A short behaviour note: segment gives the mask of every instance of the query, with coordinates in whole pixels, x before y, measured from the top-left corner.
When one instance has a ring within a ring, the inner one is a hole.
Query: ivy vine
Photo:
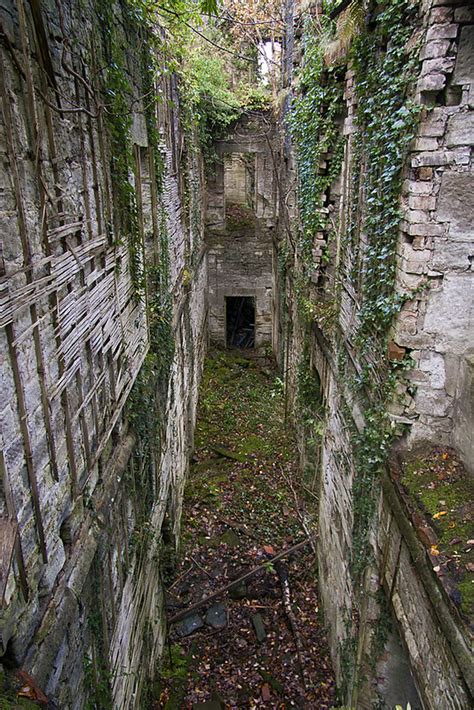
[[[360,579],[368,560],[370,524],[375,511],[376,499],[374,484],[380,477],[396,433],[391,424],[387,409],[393,397],[397,383],[412,361],[408,358],[401,362],[389,362],[387,358],[387,339],[394,317],[399,311],[404,297],[396,292],[396,265],[400,220],[400,199],[405,159],[414,136],[419,108],[410,97],[410,89],[417,72],[417,47],[407,48],[416,22],[416,9],[409,0],[386,0],[374,16],[375,27],[369,27],[356,38],[351,54],[358,100],[353,179],[351,218],[348,231],[359,270],[357,281],[362,303],[358,316],[355,344],[363,364],[362,374],[353,380],[355,389],[365,405],[365,428],[353,437],[356,474],[353,487],[354,514],[352,564],[355,578]]]
[[[326,200],[328,191],[339,173],[343,157],[344,140],[340,133],[337,121],[343,110],[343,77],[345,69],[342,65],[325,67],[323,46],[319,40],[320,34],[309,17],[305,22],[303,37],[304,47],[304,58],[297,91],[290,116],[290,127],[295,148],[298,168],[298,200],[301,225],[299,236],[299,251],[306,273],[311,269],[313,258],[312,251],[316,234],[329,228]]]

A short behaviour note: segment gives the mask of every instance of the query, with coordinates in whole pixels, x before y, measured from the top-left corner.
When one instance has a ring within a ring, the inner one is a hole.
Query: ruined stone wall
[[[473,682],[469,658],[470,633],[433,571],[433,562],[413,530],[410,511],[401,502],[401,493],[388,476],[381,487],[379,478],[366,485],[366,474],[385,447],[383,431],[399,452],[412,451],[423,445],[447,445],[455,448],[467,467],[472,468],[472,373],[473,245],[472,100],[473,72],[472,61],[473,13],[466,1],[437,0],[411,4],[418,9],[409,46],[420,48],[408,106],[419,112],[416,135],[407,147],[397,201],[401,212],[397,241],[393,293],[401,295],[402,306],[388,333],[385,355],[381,361],[361,343],[359,334],[364,312],[364,292],[371,247],[365,225],[367,209],[363,172],[355,173],[361,149],[357,123],[359,90],[353,65],[339,68],[343,99],[333,123],[339,134],[333,145],[342,146],[342,161],[330,187],[320,197],[319,210],[328,215],[327,226],[314,233],[311,247],[312,269],[304,263],[297,214],[292,222],[293,238],[288,240],[280,228],[285,259],[285,292],[283,303],[288,324],[282,337],[287,343],[283,360],[289,397],[296,413],[305,481],[319,495],[319,558],[320,586],[335,666],[344,702],[367,709],[378,696],[388,699],[383,673],[395,673],[395,669],[381,671],[379,681],[374,683],[374,661],[382,651],[376,638],[384,607],[401,638],[401,659],[414,677],[404,679],[424,708],[465,708],[472,702]],[[382,393],[389,362],[407,362],[406,379],[400,377],[387,415],[377,420],[377,388]],[[310,426],[304,389],[309,384],[319,390]],[[323,154],[319,171],[323,176],[333,169],[335,154]],[[375,504],[362,532],[356,525],[371,498]],[[357,202],[362,226],[357,231],[350,227]],[[296,187],[291,170],[286,170],[286,193]],[[361,533],[364,572],[361,578],[355,571],[359,562]],[[366,26],[376,33],[377,22],[372,14]],[[379,98],[375,93],[366,100],[376,109]],[[399,704],[414,698],[400,691]],[[365,66],[366,77],[374,67]],[[374,319],[372,333],[379,327]]]
[[[200,371],[205,348],[207,263],[203,255],[202,168],[198,153],[186,150],[179,122],[179,96],[174,76],[155,82],[148,38],[124,3],[26,2],[1,2],[3,33],[0,75],[2,95],[1,174],[2,255],[1,259],[2,433],[0,516],[2,539],[0,661],[25,669],[60,708],[83,708],[87,698],[101,707],[137,708],[162,647],[164,627],[159,559],[166,544],[176,544],[183,486],[192,439]],[[185,188],[189,196],[186,212],[182,208]],[[150,97],[159,93],[165,100],[155,104]],[[162,539],[163,520],[169,533]]]
[[[417,98],[425,108],[421,118],[402,195],[403,214],[399,279],[402,287],[416,288],[428,282],[430,292],[404,306],[395,327],[394,342],[409,352],[417,363],[410,377],[417,387],[413,402],[403,413],[412,419],[406,444],[410,447],[426,441],[455,446],[460,452],[466,465],[473,471],[474,461],[471,432],[474,419],[472,392],[472,367],[474,316],[474,282],[472,276],[473,250],[474,177],[472,163],[472,146],[474,142],[474,15],[472,7],[460,2],[435,2],[430,10],[429,25],[421,52],[421,73],[417,87]]]
[[[208,247],[209,288],[209,332],[211,340],[221,345],[226,346],[226,320],[225,299],[229,296],[247,296],[255,298],[255,345],[257,349],[272,342],[272,270],[273,248],[272,236],[276,219],[276,193],[274,157],[272,153],[274,141],[274,127],[270,117],[263,115],[240,120],[227,140],[218,141],[215,146],[218,156],[207,183],[206,240]]]

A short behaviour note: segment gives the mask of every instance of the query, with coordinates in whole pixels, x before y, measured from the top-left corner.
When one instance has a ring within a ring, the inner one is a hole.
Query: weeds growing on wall
[[[355,472],[353,487],[352,573],[355,589],[359,589],[370,557],[370,531],[378,497],[378,482],[396,433],[388,413],[388,407],[411,362],[409,357],[400,362],[389,362],[387,355],[387,341],[394,318],[411,294],[396,293],[396,254],[400,223],[400,200],[405,159],[415,133],[419,108],[410,98],[412,83],[418,74],[418,48],[410,41],[417,22],[417,6],[409,0],[383,0],[369,5],[370,12],[353,37],[348,61],[355,74],[354,82],[357,98],[356,117],[357,131],[353,137],[351,171],[352,179],[347,228],[341,233],[335,279],[339,283],[346,282],[360,305],[353,333],[339,333],[333,343],[339,358],[340,377],[350,385],[357,401],[363,408],[365,425],[362,431],[356,430],[348,404],[344,405],[344,418],[351,428],[352,455]],[[317,319],[308,286],[308,276],[315,267],[312,252],[315,235],[332,233],[326,205],[328,193],[340,170],[343,144],[338,126],[343,106],[342,96],[345,67],[325,65],[323,34],[335,36],[335,30],[324,17],[317,33],[310,19],[306,24],[304,60],[291,122],[299,175],[298,189],[301,230],[299,238],[300,272],[293,278],[302,323],[317,323],[327,337],[331,326]],[[342,658],[347,667],[343,673],[351,679],[355,652],[353,634],[349,631]],[[355,355],[362,368],[355,376],[346,351],[346,339],[349,334],[356,349]]]
[[[349,232],[352,239],[360,243],[361,232],[366,236],[367,245],[361,256],[360,265],[362,273],[362,307],[360,311],[357,343],[364,354],[375,351],[379,356],[384,356],[386,336],[395,314],[399,311],[402,301],[399,294],[395,293],[396,251],[400,219],[400,199],[403,177],[402,170],[408,149],[414,137],[420,107],[407,97],[410,84],[416,74],[417,48],[406,49],[412,33],[416,10],[408,0],[391,0],[384,3],[376,19],[376,31],[362,33],[355,41],[352,53],[358,99],[357,116],[358,132],[356,137],[354,174],[357,187],[363,179],[364,194],[359,190],[353,192],[353,207]]]
[[[330,188],[339,173],[342,160],[344,142],[337,123],[343,112],[343,79],[345,68],[337,65],[325,67],[323,49],[319,40],[320,31],[316,29],[311,18],[305,21],[304,36],[304,59],[290,118],[290,125],[295,148],[298,168],[298,201],[301,224],[298,243],[299,251],[306,276],[313,266],[313,245],[318,232],[324,232],[330,229],[326,199]]]
[[[137,297],[141,297],[144,289],[144,271],[141,241],[138,220],[138,211],[135,188],[131,178],[133,174],[133,152],[131,140],[132,114],[130,107],[132,99],[132,91],[127,72],[125,50],[126,35],[119,31],[113,4],[103,0],[97,2],[97,10],[106,66],[103,73],[105,106],[104,117],[110,144],[110,173],[112,184],[113,212],[110,216],[109,237],[113,237],[117,246],[125,241],[129,251],[129,264],[132,281]],[[136,36],[138,29],[128,9],[128,5],[123,3],[123,17],[129,32]]]
[[[396,251],[399,233],[400,205],[404,163],[408,149],[414,137],[419,108],[409,97],[410,86],[417,73],[417,47],[407,48],[416,20],[416,8],[407,0],[386,0],[375,17],[375,29],[365,31],[355,40],[352,55],[358,99],[357,119],[358,129],[355,148],[351,218],[348,235],[359,269],[357,277],[362,303],[358,316],[356,344],[364,365],[362,374],[354,384],[358,394],[366,403],[364,431],[354,437],[355,466],[357,472],[354,483],[353,571],[356,579],[360,578],[368,559],[370,525],[375,509],[374,481],[379,478],[395,435],[387,411],[398,381],[410,364],[410,359],[391,363],[387,360],[387,338],[394,317],[400,310],[404,297],[395,291],[396,269]],[[359,188],[362,180],[364,188],[362,197]],[[363,233],[366,244],[361,247]]]

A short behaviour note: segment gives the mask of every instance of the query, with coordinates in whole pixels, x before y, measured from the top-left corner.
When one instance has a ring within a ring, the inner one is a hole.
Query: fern
[[[335,35],[326,33],[322,35],[321,40],[324,51],[324,58],[326,65],[331,65],[340,61],[345,58],[353,40],[358,34],[364,24],[365,16],[365,4],[364,0],[353,0],[349,6],[339,15],[336,21]]]

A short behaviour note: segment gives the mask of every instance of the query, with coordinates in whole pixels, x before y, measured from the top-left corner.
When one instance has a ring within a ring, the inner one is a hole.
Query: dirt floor
[[[242,710],[248,708],[332,708],[334,700],[334,680],[318,600],[316,559],[310,543],[274,563],[272,558],[307,538],[305,528],[315,529],[309,513],[316,508],[316,501],[300,489],[296,444],[289,427],[285,424],[282,385],[271,365],[233,353],[213,352],[207,359],[201,390],[193,463],[186,491],[182,527],[182,547],[177,567],[167,581],[167,612],[171,627],[156,708],[225,708]],[[261,571],[181,618],[188,608],[260,564]]]

